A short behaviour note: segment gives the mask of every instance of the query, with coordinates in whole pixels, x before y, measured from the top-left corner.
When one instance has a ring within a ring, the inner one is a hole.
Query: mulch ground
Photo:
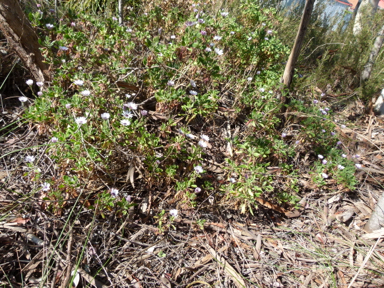
[[[3,132],[13,130],[5,137],[0,137],[0,283],[6,287],[70,287],[73,271],[77,271],[73,286],[82,287],[384,287],[384,249],[381,237],[367,237],[364,227],[381,195],[384,170],[382,143],[384,139],[383,119],[375,116],[362,116],[355,119],[355,128],[347,128],[342,131],[353,142],[345,149],[353,149],[363,167],[356,175],[359,183],[355,191],[321,189],[312,185],[303,165],[303,172],[299,182],[302,190],[301,208],[293,214],[281,213],[272,205],[261,201],[252,215],[231,210],[231,206],[215,202],[215,197],[200,200],[203,204],[192,210],[179,210],[179,214],[173,223],[161,222],[156,216],[164,209],[169,209],[170,195],[140,194],[135,199],[136,205],[127,217],[110,211],[102,216],[86,208],[74,198],[64,199],[72,208],[55,214],[49,212],[39,195],[27,193],[35,188],[33,175],[25,173],[26,168],[23,159],[27,153],[26,148],[31,146],[43,159],[46,139],[39,134],[38,127],[15,121],[21,117],[22,107],[10,105],[3,108],[0,126]],[[91,190],[83,189],[84,195],[98,190],[95,183]],[[357,109],[347,108],[342,112],[347,114]],[[53,165],[48,165],[43,169],[54,169]]]

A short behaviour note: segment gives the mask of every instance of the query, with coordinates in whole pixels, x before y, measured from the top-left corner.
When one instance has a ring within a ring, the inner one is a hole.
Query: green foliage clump
[[[253,1],[240,1],[240,5],[229,12],[222,10],[215,12],[213,7],[195,5],[191,7],[178,2],[166,3],[155,1],[143,7],[136,6],[126,15],[125,26],[120,26],[115,18],[101,20],[98,16],[78,14],[74,17],[67,13],[51,31],[46,26],[50,20],[39,14],[30,14],[32,21],[44,31],[42,35],[43,53],[53,70],[54,79],[42,89],[43,93],[28,110],[26,117],[57,138],[57,143],[48,147],[63,175],[52,185],[62,192],[68,187],[65,173],[83,182],[101,181],[112,187],[117,187],[120,182],[129,181],[132,187],[161,191],[174,190],[175,198],[188,205],[196,206],[199,191],[207,194],[222,191],[226,199],[237,199],[242,211],[252,210],[260,196],[282,203],[295,204],[297,200],[297,169],[292,160],[297,152],[297,140],[301,139],[315,150],[328,149],[336,144],[329,141],[329,137],[321,136],[321,129],[332,130],[331,121],[322,121],[321,112],[307,109],[292,102],[296,110],[304,109],[311,116],[303,120],[304,128],[299,136],[279,132],[280,118],[280,79],[289,50],[276,35],[275,27],[280,21],[274,9],[262,9]],[[124,214],[131,205],[127,194],[119,195],[108,190],[98,195],[91,207],[109,210],[116,208]],[[209,167],[216,153],[224,160],[221,181],[211,178],[213,169]],[[335,175],[347,186],[351,183],[343,173],[335,171]],[[231,136],[231,131],[236,126],[242,129]],[[272,166],[278,173],[269,173]]]

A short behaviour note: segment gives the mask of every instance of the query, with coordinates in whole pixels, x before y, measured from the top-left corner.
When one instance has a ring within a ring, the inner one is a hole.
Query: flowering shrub
[[[56,140],[48,146],[59,168],[63,170],[56,184],[51,183],[50,189],[56,189],[56,194],[79,187],[79,181],[102,181],[111,187],[128,180],[131,188],[125,187],[127,193],[137,187],[162,191],[173,189],[178,196],[194,206],[197,196],[217,188],[229,198],[234,197],[240,201],[243,212],[257,204],[255,199],[262,195],[280,202],[295,202],[297,173],[291,159],[295,156],[295,142],[290,134],[278,132],[280,100],[280,79],[289,50],[275,35],[274,27],[279,20],[274,9],[262,9],[253,1],[241,1],[241,5],[232,11],[221,11],[216,16],[208,6],[187,7],[177,2],[170,5],[155,0],[154,8],[144,12],[137,6],[127,16],[124,26],[119,26],[117,21],[110,19],[103,21],[94,16],[78,15],[76,19],[66,15],[58,25],[49,24],[50,18],[41,13],[29,15],[34,23],[43,29],[44,56],[54,69],[54,79],[29,109],[26,117],[49,128]],[[125,212],[132,204],[118,186],[104,191],[91,206],[108,209],[118,206]],[[333,130],[330,122],[319,125],[309,121],[306,130],[302,131],[303,138],[312,140],[317,149],[329,145],[329,138],[318,129]],[[219,184],[204,178],[215,173],[210,164],[212,159],[223,159],[222,180]],[[338,165],[348,165],[344,162],[333,162],[332,167],[319,173],[334,173],[342,183],[345,169],[336,169]],[[277,166],[285,178],[268,173],[269,166]],[[317,112],[318,117],[326,117],[329,112],[324,109]],[[277,178],[285,188],[284,194],[275,184]],[[241,133],[232,134],[234,127],[242,129]],[[172,210],[170,214],[176,218],[178,210]],[[28,80],[28,86],[34,81]]]

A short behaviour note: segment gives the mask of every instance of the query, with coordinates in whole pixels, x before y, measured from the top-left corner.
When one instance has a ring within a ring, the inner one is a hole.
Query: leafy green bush
[[[121,194],[115,190],[125,179],[131,183],[130,192],[135,187],[160,191],[174,190],[176,197],[187,205],[195,206],[198,194],[222,191],[227,199],[237,198],[243,213],[257,204],[256,199],[262,196],[281,203],[295,204],[297,200],[297,168],[292,161],[295,156],[299,139],[314,147],[314,151],[328,151],[338,142],[335,136],[319,136],[321,129],[333,130],[331,121],[322,121],[321,111],[291,102],[310,116],[303,120],[303,129],[299,135],[288,135],[278,130],[280,123],[279,81],[289,50],[278,38],[275,30],[280,20],[274,9],[261,9],[255,2],[244,0],[233,11],[220,10],[215,14],[212,7],[155,1],[147,7],[133,9],[127,16],[125,26],[119,26],[115,18],[102,20],[95,16],[79,14],[73,19],[70,14],[64,14],[58,25],[47,26],[49,19],[39,13],[29,14],[33,22],[43,30],[43,52],[54,73],[54,80],[42,86],[42,94],[29,109],[25,117],[38,123],[43,131],[49,131],[56,139],[49,149],[62,176],[53,182],[51,190],[74,193],[65,177],[73,177],[91,186],[93,182],[103,182],[110,188],[92,199],[92,206],[106,211],[118,206],[123,215],[131,205],[129,192]],[[223,160],[221,181],[210,178],[213,174],[210,164],[216,155]],[[353,186],[342,172],[334,172],[342,184]],[[230,132],[237,126],[241,132],[231,136]],[[272,166],[280,173],[269,173]]]

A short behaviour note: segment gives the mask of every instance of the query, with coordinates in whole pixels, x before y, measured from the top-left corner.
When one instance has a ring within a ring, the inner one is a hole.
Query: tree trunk
[[[122,25],[123,25],[123,0],[118,0],[118,8],[119,24]]]
[[[367,81],[370,77],[371,73],[377,57],[382,46],[384,39],[384,25],[383,25],[376,38],[374,43],[368,60],[364,67],[364,68],[361,74],[361,81],[363,82]]]
[[[38,37],[21,8],[17,0],[0,0],[0,29],[7,40],[12,49],[15,51],[36,80],[42,82],[50,80],[50,74],[47,65],[43,62],[44,59],[39,49]]]
[[[383,193],[380,198],[369,220],[365,226],[365,230],[370,233],[383,227],[384,227],[384,193]]]
[[[361,33],[363,26],[363,22],[364,16],[370,18],[368,19],[373,19],[374,16],[377,10],[379,0],[361,0],[359,7],[356,7],[357,12],[354,21],[353,33],[355,37]],[[370,13],[370,16],[368,16],[368,13]]]
[[[292,82],[294,67],[300,54],[300,52],[306,31],[309,23],[313,8],[315,0],[307,0],[305,6],[302,17],[298,32],[290,56],[286,65],[282,81],[288,88]]]

